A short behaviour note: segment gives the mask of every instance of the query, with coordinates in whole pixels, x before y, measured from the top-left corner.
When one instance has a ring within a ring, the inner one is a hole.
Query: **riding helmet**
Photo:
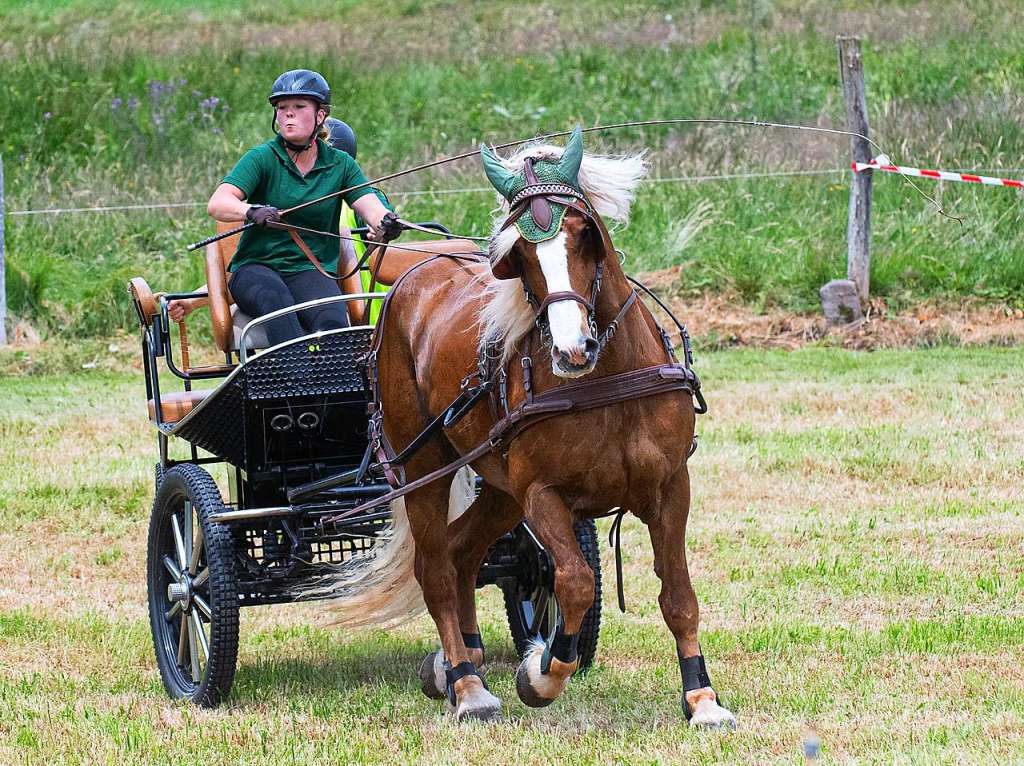
[[[281,98],[292,97],[304,97],[313,99],[323,106],[330,107],[330,88],[324,77],[317,72],[305,69],[296,69],[281,74],[274,82],[269,100],[272,105]]]
[[[349,154],[352,159],[356,159],[356,137],[354,132],[350,126],[341,120],[333,117],[328,117],[325,122],[325,126],[328,131],[327,143],[336,148]]]

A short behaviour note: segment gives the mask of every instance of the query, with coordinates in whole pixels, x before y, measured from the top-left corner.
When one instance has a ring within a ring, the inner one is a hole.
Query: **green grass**
[[[216,0],[181,7],[165,0],[122,2],[114,9],[93,1],[0,4],[0,52],[5,72],[0,91],[8,209],[204,200],[241,153],[269,135],[265,90],[280,71],[300,64],[321,69],[335,86],[335,112],[357,129],[362,163],[371,176],[467,149],[482,139],[498,142],[571,126],[649,117],[749,117],[842,127],[833,38],[836,31],[863,32],[872,132],[894,158],[927,167],[1014,168],[1023,154],[1024,27],[1018,4],[1005,0],[976,3],[882,3],[863,0],[762,3],[752,24],[749,3],[613,3],[603,0],[564,4],[498,2],[473,5],[414,0],[389,6],[345,0],[316,4],[253,2],[244,9]],[[847,179],[844,175],[643,186],[631,227],[615,236],[636,272],[683,263],[679,286],[686,293],[727,290],[754,306],[811,309],[821,283],[844,274]],[[200,208],[160,212],[8,218],[8,286],[11,311],[47,332],[81,337],[108,334],[133,323],[123,293],[124,278],[140,273],[160,289],[186,289],[202,281],[201,264],[183,246],[210,233],[211,222]],[[898,306],[929,298],[979,297],[1024,304],[1024,258],[1016,242],[1023,216],[1013,191],[921,183],[965,224],[944,219],[907,184],[892,175],[875,180],[872,291]],[[658,176],[846,166],[848,151],[842,137],[719,127],[634,129],[593,138],[591,147],[612,152],[648,147]],[[403,214],[442,221],[457,231],[486,232],[492,194],[402,196],[402,190],[484,186],[486,181],[473,161],[387,184]],[[704,201],[710,223],[684,251],[674,244],[683,218]],[[310,24],[301,56],[279,34]]]
[[[642,525],[630,517],[622,527],[627,615],[615,609],[612,557],[605,548],[604,621],[595,669],[548,709],[531,711],[517,700],[514,688],[515,659],[497,590],[481,591],[481,623],[490,659],[489,684],[506,705],[506,721],[493,727],[457,726],[419,692],[415,668],[433,644],[434,628],[426,617],[388,632],[340,633],[323,627],[321,605],[244,609],[238,676],[229,704],[209,713],[168,702],[157,677],[145,609],[144,555],[156,444],[145,418],[141,373],[42,367],[55,373],[0,377],[0,548],[5,554],[0,594],[0,762],[94,764],[305,762],[402,763],[801,763],[800,742],[808,728],[819,732],[824,763],[907,763],[1018,762],[1024,754],[1024,708],[1019,659],[1024,649],[1024,563],[1020,543],[1024,530],[1024,455],[1018,442],[1024,399],[1017,382],[1024,351],[991,348],[859,353],[817,348],[797,352],[735,351],[700,354],[697,363],[712,410],[699,420],[700,447],[691,464],[694,498],[687,543],[690,568],[701,605],[702,645],[720,693],[739,716],[740,730],[729,736],[689,732],[679,710],[679,679],[669,634],[659,614],[649,541]]]

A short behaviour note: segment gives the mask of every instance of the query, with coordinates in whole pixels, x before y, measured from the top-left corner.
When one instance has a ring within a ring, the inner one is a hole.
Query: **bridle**
[[[598,341],[598,354],[610,342],[616,331],[619,323],[636,299],[636,290],[631,290],[629,296],[615,317],[605,330],[599,333],[596,320],[596,304],[601,289],[605,258],[610,242],[589,200],[583,192],[568,184],[556,182],[540,182],[533,167],[534,158],[528,156],[524,163],[526,186],[511,197],[509,214],[499,229],[503,231],[514,225],[529,210],[534,221],[541,230],[549,229],[553,220],[552,205],[560,205],[576,211],[583,216],[591,230],[600,233],[605,245],[599,252],[595,273],[588,298],[573,290],[552,292],[540,301],[526,283],[520,263],[511,259],[510,252],[491,259],[492,274],[498,279],[520,278],[527,302],[534,311],[534,323],[540,332],[542,344],[550,347],[554,345],[546,310],[553,303],[571,299],[585,308],[591,335]]]

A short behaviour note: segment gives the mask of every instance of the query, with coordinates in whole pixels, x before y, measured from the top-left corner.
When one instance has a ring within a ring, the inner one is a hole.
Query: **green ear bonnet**
[[[581,127],[576,125],[558,162],[539,159],[531,163],[536,178],[535,184],[556,184],[569,186],[581,194],[578,176],[583,153]],[[487,177],[499,193],[511,203],[519,193],[529,185],[525,168],[515,173],[508,171],[491,149],[485,145],[481,145],[481,155]],[[547,226],[540,225],[529,208],[517,219],[515,224],[521,236],[529,242],[538,243],[555,237],[560,230],[567,209],[565,205],[552,202],[550,221]]]

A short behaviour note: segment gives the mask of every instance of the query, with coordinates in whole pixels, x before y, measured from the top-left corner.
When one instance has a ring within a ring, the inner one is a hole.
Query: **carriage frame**
[[[190,367],[186,340],[176,360],[168,306],[171,300],[203,297],[198,292],[155,294],[148,301],[134,288],[131,293],[140,320],[142,365],[151,420],[156,430],[158,456],[147,552],[147,580],[151,625],[159,673],[170,696],[213,707],[229,694],[238,658],[239,607],[336,598],[341,594],[324,585],[331,573],[366,561],[393,521],[389,507],[378,508],[326,525],[323,520],[388,492],[391,488],[382,473],[373,471],[368,446],[370,386],[364,365],[375,327],[366,324],[313,333],[257,352],[246,343],[262,325],[280,315],[328,302],[381,301],[386,293],[357,293],[300,304],[253,320],[243,328],[238,350],[226,354],[223,365]],[[531,641],[551,635],[559,617],[551,558],[524,521],[493,544],[477,577],[477,587],[500,586],[516,651],[523,653]],[[593,520],[577,523],[577,539],[597,578],[594,604],[585,618],[580,645],[580,670],[593,663],[600,626],[601,599],[599,546]],[[218,466],[226,468],[228,493],[225,500],[210,472]],[[185,458],[172,456],[177,439],[188,444]],[[207,395],[193,385],[207,381],[219,381]],[[181,388],[168,394],[167,373]]]

